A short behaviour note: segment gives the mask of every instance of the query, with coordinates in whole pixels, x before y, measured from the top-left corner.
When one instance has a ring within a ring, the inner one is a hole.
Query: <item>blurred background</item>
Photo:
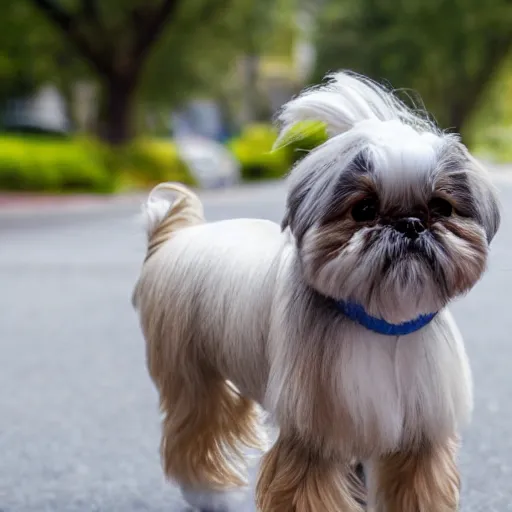
[[[509,222],[512,200],[512,2],[508,0],[108,0],[1,0],[0,11],[0,343],[0,512],[180,512],[188,510],[175,487],[164,480],[159,463],[158,398],[146,372],[144,343],[129,299],[146,250],[144,232],[136,214],[148,188],[161,181],[176,180],[198,187],[209,221],[237,217],[261,217],[280,222],[286,189],[283,179],[293,163],[325,138],[321,126],[297,125],[293,144],[271,151],[277,134],[271,122],[277,108],[303,88],[318,83],[327,72],[348,68],[400,89],[403,100],[426,107],[444,129],[461,132],[465,143],[488,165],[500,190],[504,211],[502,228],[494,242],[488,275],[453,310],[467,343],[475,378],[475,421],[465,434],[461,458],[464,512],[512,512],[512,375],[510,371],[512,318],[508,293],[512,286],[512,233]],[[254,512],[254,500],[250,497],[235,512]]]
[[[319,82],[326,72],[346,67],[403,90],[403,98],[418,103],[418,93],[443,128],[460,131],[471,148],[489,159],[508,161],[512,156],[509,139],[512,116],[512,67],[510,63],[512,6],[505,0],[429,0],[186,0],[4,0],[0,22],[0,190],[116,192],[148,186],[167,178],[207,187],[282,176],[300,153],[296,147],[268,154],[276,135],[270,120],[278,107],[305,86]],[[308,149],[316,141],[304,140],[300,149]]]

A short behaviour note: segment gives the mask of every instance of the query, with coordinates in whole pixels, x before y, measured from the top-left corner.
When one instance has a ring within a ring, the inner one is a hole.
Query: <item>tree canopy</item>
[[[328,0],[318,21],[317,42],[318,59],[315,76],[316,81],[329,70],[349,68],[380,81],[385,81],[395,88],[407,88],[418,92],[443,127],[461,130],[508,55],[512,45],[512,2],[508,0],[431,0],[427,2],[420,0],[361,0],[354,2],[347,0]]]
[[[29,93],[48,80],[54,79],[60,61],[63,56],[64,52],[59,50],[59,44],[52,29],[38,13],[34,11],[27,2],[17,2],[11,1],[2,6],[2,16],[0,16],[0,100]]]
[[[8,0],[0,25],[6,29],[0,36],[0,76],[10,87],[0,91],[0,95],[29,92],[44,82],[50,80],[62,86],[85,76],[99,84],[101,93],[101,111],[104,138],[114,144],[123,143],[133,135],[133,118],[137,102],[171,106],[197,91],[215,91],[225,80],[236,58],[245,53],[259,53],[269,40],[280,5],[293,0],[176,0]]]
[[[153,108],[172,107],[194,94],[229,92],[237,60],[245,55],[245,97],[257,98],[255,64],[260,55],[282,55],[292,48],[297,10],[308,8],[317,16],[316,44],[317,62],[312,82],[317,82],[329,71],[347,67],[387,83],[396,88],[417,91],[443,127],[462,130],[504,64],[512,46],[512,0],[357,0],[152,0],[6,0],[0,19],[0,98],[26,94],[49,80],[66,92],[71,84],[85,77],[99,85],[103,137],[114,144],[126,142],[134,133],[134,117],[138,104]]]

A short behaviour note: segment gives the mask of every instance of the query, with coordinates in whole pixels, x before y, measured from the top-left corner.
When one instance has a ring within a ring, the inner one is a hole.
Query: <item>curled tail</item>
[[[162,245],[171,238],[173,233],[181,229],[204,222],[203,206],[198,196],[187,187],[178,183],[168,182],[157,185],[150,193],[147,200],[143,206],[148,242],[148,246],[144,263],[159,250]],[[132,305],[137,309],[139,296],[141,289],[141,281],[140,277],[135,286],[132,296]]]
[[[204,222],[203,206],[198,196],[183,184],[169,182],[157,185],[150,193],[148,199],[143,207],[145,215],[148,240],[147,260],[170,238],[175,231]]]

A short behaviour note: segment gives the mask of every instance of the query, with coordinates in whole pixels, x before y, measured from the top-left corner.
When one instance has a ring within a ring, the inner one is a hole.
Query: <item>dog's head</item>
[[[315,119],[325,122],[331,137],[304,158],[292,171],[283,228],[289,227],[295,239],[304,275],[309,285],[325,296],[361,303],[371,313],[391,321],[406,321],[418,315],[437,311],[451,299],[469,290],[479,279],[486,267],[489,243],[498,229],[500,216],[495,192],[484,170],[455,136],[444,134],[430,122],[415,115],[389,92],[365,79],[341,72],[325,87],[307,92],[285,106],[281,116],[287,126],[297,120]]]

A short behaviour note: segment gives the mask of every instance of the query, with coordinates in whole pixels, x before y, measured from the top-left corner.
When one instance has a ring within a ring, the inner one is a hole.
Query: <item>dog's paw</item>
[[[225,491],[217,491],[201,489],[183,488],[182,486],[181,491],[183,497],[187,503],[196,509],[201,512],[240,512],[243,505],[247,503],[250,498],[250,493],[249,489],[240,489]]]

